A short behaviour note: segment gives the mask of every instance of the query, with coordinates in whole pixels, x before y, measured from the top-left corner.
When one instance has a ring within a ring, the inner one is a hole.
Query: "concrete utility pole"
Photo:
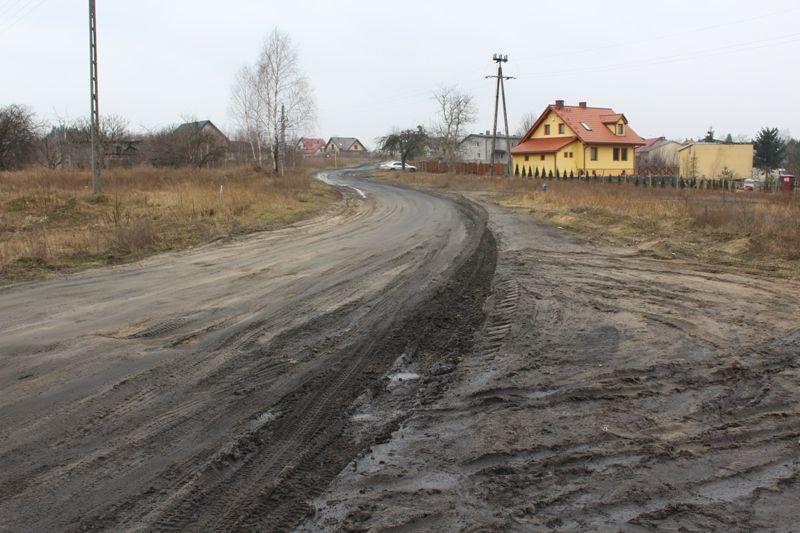
[[[281,115],[280,134],[281,136],[279,150],[279,163],[280,167],[279,171],[279,175],[283,177],[285,173],[286,147],[286,140],[285,135],[286,129],[285,108],[283,104],[281,106]]]
[[[484,77],[486,78],[497,78],[495,102],[492,144],[490,158],[490,175],[494,175],[495,154],[497,135],[497,126],[499,107],[499,100],[502,95],[502,101],[504,118],[506,149],[506,153],[508,157],[508,161],[507,165],[510,173],[510,167],[511,163],[510,150],[509,132],[506,100],[504,86],[504,81],[515,77],[503,76],[502,65],[508,61],[508,55],[494,54],[492,60],[498,64],[498,70],[496,75]]]
[[[91,122],[90,126],[91,132],[91,158],[92,180],[93,193],[98,194],[101,190],[101,165],[98,159],[98,152],[102,150],[101,146],[98,146],[99,138],[99,110],[98,77],[97,45],[95,0],[89,0],[90,51],[90,92]]]

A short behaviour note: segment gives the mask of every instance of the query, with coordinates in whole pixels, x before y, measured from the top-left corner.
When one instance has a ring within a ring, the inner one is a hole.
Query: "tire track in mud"
[[[471,338],[473,332],[463,329],[476,321],[463,321],[466,316],[479,316],[493,274],[496,250],[491,234],[485,227],[485,216],[466,203],[460,207],[470,222],[470,239],[461,256],[450,268],[441,287],[429,295],[423,293],[404,307],[402,302],[403,281],[370,304],[365,315],[363,303],[353,302],[332,313],[317,317],[318,324],[305,324],[272,338],[265,346],[258,343],[264,325],[256,323],[224,342],[225,349],[237,352],[236,366],[220,366],[217,377],[209,376],[207,383],[221,394],[237,386],[259,388],[263,373],[272,376],[273,363],[264,363],[282,353],[297,353],[301,341],[302,350],[331,363],[297,386],[287,386],[286,395],[263,414],[265,423],[250,424],[245,432],[211,456],[170,469],[153,488],[131,501],[122,502],[81,521],[79,529],[113,529],[137,524],[156,531],[287,529],[308,513],[307,499],[317,493],[360,449],[346,432],[349,406],[363,390],[372,385],[411,342],[439,348]],[[147,517],[125,510],[152,507]],[[446,314],[457,311],[461,320],[454,320]],[[331,338],[328,328],[337,328],[340,332]],[[343,319],[352,325],[341,330]]]
[[[646,258],[624,251],[568,241],[569,237],[519,217],[508,225],[491,219],[501,240],[514,240],[500,254],[492,306],[473,353],[466,355],[441,399],[413,414],[392,437],[341,475],[316,503],[317,512],[300,531],[376,530],[576,531],[713,530],[738,532],[761,530],[793,531],[800,518],[800,509],[791,503],[800,500],[800,401],[800,333],[797,329],[800,285],[704,264]]]
[[[494,306],[493,310],[483,329],[482,340],[483,344],[482,353],[485,356],[491,356],[497,353],[503,345],[504,340],[511,330],[514,324],[513,319],[518,306],[520,291],[518,283],[514,279],[510,279],[497,284],[497,288],[500,292],[501,298],[498,304]]]
[[[316,394],[304,400],[281,420],[290,428],[286,437],[269,446],[269,454],[258,449],[255,456],[247,459],[230,475],[215,475],[215,479],[198,483],[203,489],[190,494],[152,525],[156,531],[175,531],[187,529],[254,530],[267,526],[274,531],[286,530],[301,520],[308,511],[306,500],[324,486],[313,474],[320,469],[320,463],[313,458],[338,447],[330,444],[343,433],[347,420],[343,413],[365,386],[383,372],[389,363],[402,353],[409,337],[414,337],[420,326],[413,317],[406,325],[390,336],[388,341],[379,341],[373,334],[366,344],[347,348],[342,352],[351,352],[350,361],[334,376],[324,376],[325,386]],[[494,264],[494,245],[488,230],[483,230],[483,237],[458,269],[471,275],[439,293],[434,298],[447,301],[447,306],[439,304],[442,309],[452,307],[459,298],[469,301],[469,296],[488,284]],[[326,479],[331,479],[351,458],[347,455],[332,456],[332,462],[326,461]],[[358,378],[369,358],[383,352],[378,365],[367,372],[371,378],[366,381]],[[446,330],[431,330],[432,334],[445,338],[453,333]],[[387,294],[385,304],[390,304],[395,298]],[[274,432],[282,431],[278,421],[274,425]],[[354,455],[357,450],[343,443]],[[463,278],[465,274],[457,272],[454,276]],[[315,480],[303,479],[310,474]],[[428,339],[428,343],[436,343],[435,339]],[[199,511],[205,519],[196,517]],[[431,305],[426,301],[420,308]]]

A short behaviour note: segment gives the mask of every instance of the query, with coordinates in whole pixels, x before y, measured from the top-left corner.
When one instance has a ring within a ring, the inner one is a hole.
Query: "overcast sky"
[[[481,115],[471,131],[491,129],[494,85],[483,76],[493,73],[492,53],[501,51],[509,56],[505,74],[518,77],[506,83],[511,129],[516,130],[524,112],[540,112],[555,99],[611,107],[626,114],[632,126],[641,136],[698,137],[711,125],[719,135],[753,134],[765,124],[800,134],[799,73],[797,66],[800,49],[800,5],[796,0],[676,0],[661,2],[636,0],[516,1],[424,0],[379,1],[147,0],[97,0],[101,112],[123,115],[135,131],[177,122],[184,116],[210,119],[225,129],[229,125],[228,104],[231,81],[237,69],[254,60],[265,35],[275,26],[290,34],[299,47],[302,66],[315,88],[319,119],[313,135],[359,136],[369,146],[389,128],[431,123],[434,111],[430,90],[439,85],[458,85],[475,96]],[[19,103],[32,107],[42,119],[81,117],[89,113],[87,0],[0,0],[0,105]]]

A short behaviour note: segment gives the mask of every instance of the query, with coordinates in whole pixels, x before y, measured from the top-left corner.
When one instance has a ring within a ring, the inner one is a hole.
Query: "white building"
[[[489,164],[491,161],[492,133],[488,131],[483,134],[471,134],[464,138],[459,145],[459,158],[464,162],[470,163]],[[495,147],[495,163],[507,164],[509,160],[509,155],[510,149],[517,145],[521,139],[520,137],[506,137],[498,134]]]

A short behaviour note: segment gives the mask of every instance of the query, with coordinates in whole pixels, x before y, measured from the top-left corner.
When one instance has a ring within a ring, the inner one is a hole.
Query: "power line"
[[[19,6],[25,1],[23,0],[9,0],[4,7],[0,8],[0,18],[4,18],[7,14],[11,14]]]
[[[797,42],[800,33],[794,33],[768,39],[728,45],[691,52],[631,62],[593,67],[586,67],[546,72],[539,72],[535,74],[521,74],[519,78],[540,78],[564,75],[582,74],[602,72],[624,69],[645,67],[692,60],[747,51]]]
[[[568,51],[541,56],[532,56],[524,57],[517,59],[515,56],[515,61],[526,61],[548,59],[611,49],[616,48],[648,43],[707,31],[731,26],[743,24],[792,12],[797,11],[800,7],[791,8],[728,22],[715,24],[663,35],[651,37],[645,39],[628,41],[579,50]]]
[[[800,10],[800,6],[790,8],[726,22],[709,25],[672,33],[655,36],[637,40],[627,41],[590,48],[542,55],[519,58],[515,57],[515,61],[543,60],[581,54],[596,51],[643,44],[712,30],[742,24],[773,17]],[[412,90],[400,92],[389,97],[401,101],[408,98],[430,94],[430,88],[425,90]],[[447,85],[460,83],[466,76],[459,75],[448,79],[440,84]],[[376,102],[386,103],[386,98]],[[473,84],[480,84],[480,80],[476,80]]]
[[[48,0],[38,0],[38,2],[28,4],[29,9],[25,10],[25,9],[18,11],[19,16],[4,27],[0,27],[0,35],[7,32],[15,26],[26,17],[38,8]]]

